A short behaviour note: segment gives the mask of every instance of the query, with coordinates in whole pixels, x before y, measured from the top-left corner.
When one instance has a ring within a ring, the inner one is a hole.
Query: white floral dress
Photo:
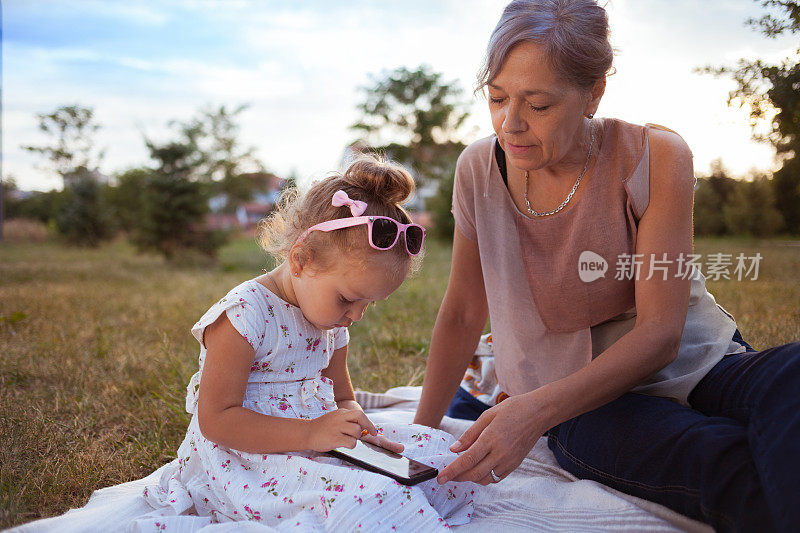
[[[428,531],[470,521],[476,487],[473,483],[450,483],[439,486],[435,479],[408,488],[389,478],[357,468],[332,457],[310,451],[266,455],[241,452],[214,443],[201,435],[196,416],[197,397],[205,355],[202,332],[224,312],[234,327],[254,347],[255,355],[244,398],[243,407],[275,417],[315,418],[335,409],[332,380],[321,376],[335,349],[345,346],[349,339],[346,327],[323,332],[306,321],[299,308],[285,302],[253,279],[237,286],[205,313],[191,330],[201,345],[199,369],[188,385],[186,408],[193,416],[176,460],[166,466],[158,484],[146,487],[143,495],[154,511],[130,524],[129,531],[189,531],[226,529],[236,521],[249,521],[248,530],[387,531]],[[382,427],[384,434],[406,445],[405,455],[440,469],[456,457],[447,449],[454,439],[447,433],[422,426],[408,424]]]

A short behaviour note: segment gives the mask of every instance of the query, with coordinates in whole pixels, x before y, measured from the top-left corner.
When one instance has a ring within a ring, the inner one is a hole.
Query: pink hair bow
[[[345,206],[349,206],[352,214],[354,217],[361,216],[367,208],[367,203],[357,200],[350,199],[346,192],[342,190],[338,190],[333,196],[332,201],[332,205],[336,207]]]

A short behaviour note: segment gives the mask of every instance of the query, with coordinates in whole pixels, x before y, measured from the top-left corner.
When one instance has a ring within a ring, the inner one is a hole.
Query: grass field
[[[94,250],[70,249],[54,243],[0,245],[0,528],[65,512],[69,507],[83,506],[94,489],[140,478],[172,459],[189,420],[183,409],[185,385],[197,366],[197,346],[188,330],[209,306],[239,282],[258,275],[269,262],[252,240],[243,239],[226,246],[215,268],[172,267],[156,256],[138,255],[123,241]],[[448,279],[450,250],[448,244],[430,242],[422,273],[405,283],[390,300],[370,309],[362,321],[351,328],[350,370],[356,388],[379,391],[398,385],[420,384],[432,327]],[[787,241],[697,240],[696,253],[763,254],[758,281],[708,281],[718,301],[736,317],[745,338],[758,349],[800,339],[800,248]]]

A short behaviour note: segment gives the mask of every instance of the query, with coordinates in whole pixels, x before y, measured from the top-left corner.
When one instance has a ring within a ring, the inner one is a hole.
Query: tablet
[[[394,452],[361,440],[357,440],[355,448],[340,447],[327,452],[331,455],[349,462],[370,471],[378,473],[392,478],[404,485],[413,485],[434,478],[439,474],[437,469]]]

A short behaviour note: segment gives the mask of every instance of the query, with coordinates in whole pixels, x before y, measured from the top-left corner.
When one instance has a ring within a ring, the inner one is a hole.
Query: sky
[[[467,143],[492,133],[486,101],[471,94],[490,34],[507,2],[490,0],[279,1],[275,0],[3,0],[2,5],[2,131],[3,175],[13,176],[21,190],[47,190],[61,187],[61,180],[42,166],[41,156],[22,150],[21,145],[45,145],[49,139],[39,130],[35,114],[51,112],[61,105],[77,104],[93,107],[98,124],[97,145],[106,151],[99,169],[106,175],[149,163],[144,136],[161,142],[170,138],[169,120],[188,121],[201,107],[250,105],[239,117],[241,144],[254,147],[267,169],[283,177],[293,173],[304,183],[338,169],[345,146],[358,137],[349,127],[360,118],[356,108],[373,76],[404,66],[411,68],[424,64],[462,86],[472,114],[461,135]],[[597,116],[614,117],[636,123],[657,122],[679,132],[693,149],[696,173],[705,173],[718,157],[735,176],[774,168],[772,147],[753,141],[746,111],[727,107],[727,94],[734,86],[732,80],[694,73],[696,66],[733,64],[741,57],[777,62],[798,47],[789,37],[771,41],[743,24],[748,17],[762,15],[758,2],[751,0],[611,0],[607,2],[617,71],[611,76]]]

